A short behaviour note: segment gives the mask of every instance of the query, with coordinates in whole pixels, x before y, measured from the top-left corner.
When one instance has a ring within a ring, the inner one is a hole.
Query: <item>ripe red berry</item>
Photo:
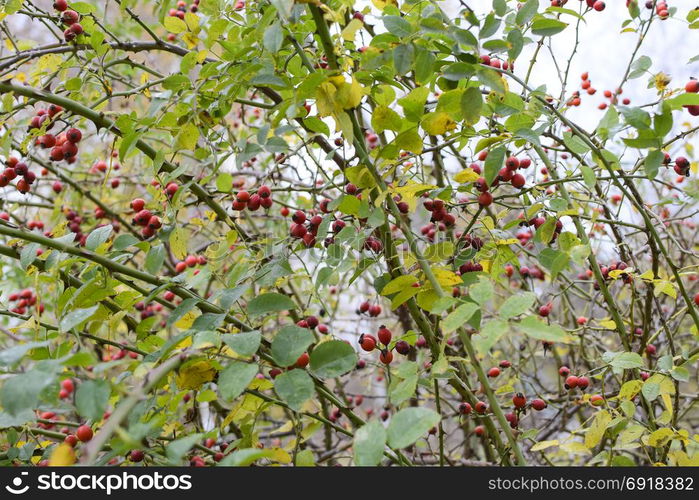
[[[606,7],[605,3],[600,0],[599,0],[594,3],[593,8],[597,11],[603,11]]]
[[[78,13],[72,10],[65,10],[62,15],[61,19],[64,24],[69,26],[77,22],[78,22],[80,17]]]
[[[264,185],[259,188],[257,193],[260,197],[264,198],[268,198],[271,194],[271,190],[268,186]]]
[[[589,378],[584,376],[580,376],[582,377],[578,377],[577,383],[577,387],[581,389],[582,390],[584,390],[589,386],[590,382]]]
[[[389,345],[391,341],[392,336],[392,332],[387,328],[383,325],[381,325],[378,331],[377,336],[380,342],[384,345]]]
[[[74,384],[72,380],[70,379],[64,379],[61,383],[61,387],[65,390],[69,392],[73,392],[74,388]]]
[[[475,411],[480,414],[485,414],[488,408],[488,407],[486,403],[481,401],[478,401],[475,405]]]
[[[143,451],[141,450],[132,450],[129,455],[129,459],[133,462],[140,462],[144,459],[145,455]]]
[[[597,394],[590,397],[590,403],[594,406],[602,406],[604,403],[604,397],[601,395]]]
[[[369,309],[369,315],[373,317],[377,317],[381,314],[382,310],[381,306],[377,305],[372,305]]]
[[[198,261],[197,257],[193,255],[190,255],[186,257],[185,262],[188,267],[194,267],[197,265]]]
[[[541,399],[538,399],[538,398],[531,401],[531,406],[534,410],[539,411],[544,410],[547,406],[547,404]]]
[[[383,364],[388,365],[392,362],[393,358],[393,356],[392,352],[388,350],[383,350],[385,351],[382,351],[379,357],[379,359]]]
[[[526,404],[526,397],[521,393],[517,393],[512,399],[514,407],[518,409],[524,408]]]
[[[470,404],[466,402],[462,402],[459,406],[459,413],[466,415],[471,413],[472,412],[472,408]]]
[[[568,389],[572,389],[578,386],[578,377],[574,376],[571,375],[566,378],[565,383],[565,387]]]
[[[58,11],[61,12],[65,11],[68,7],[67,0],[55,0],[53,4],[53,8]]]
[[[68,434],[64,439],[64,443],[68,444],[69,446],[74,447],[77,445],[78,441],[78,437],[72,434]]]
[[[493,202],[493,198],[492,194],[486,191],[486,192],[481,193],[478,198],[478,202],[481,207],[485,207],[490,206]]]
[[[370,352],[374,350],[376,346],[377,341],[373,336],[366,334],[362,334],[359,338],[359,343],[363,350]]]
[[[493,367],[489,369],[487,374],[488,376],[489,377],[494,378],[500,375],[500,369],[497,367]]]
[[[302,369],[306,367],[309,363],[310,359],[308,353],[303,353],[297,360],[294,367]]]
[[[82,442],[87,442],[91,440],[93,436],[93,431],[90,426],[86,425],[82,425],[77,428],[76,435],[78,439]]]
[[[691,80],[686,84],[685,88],[686,92],[691,93],[699,93],[699,80]]]

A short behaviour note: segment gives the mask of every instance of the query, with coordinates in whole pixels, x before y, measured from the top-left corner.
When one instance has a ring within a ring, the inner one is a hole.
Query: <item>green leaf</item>
[[[62,331],[67,331],[79,325],[88,319],[96,312],[100,305],[94,305],[94,306],[87,308],[78,309],[74,310],[69,313],[62,319],[60,323],[60,327]]]
[[[452,312],[442,321],[441,326],[443,333],[446,334],[454,331],[460,327],[465,323],[479,310],[479,306],[474,303],[470,302],[461,305]]]
[[[468,87],[463,93],[461,97],[461,102],[460,102],[463,118],[466,123],[472,125],[478,122],[480,118],[483,106],[483,100],[481,92],[477,87]]]
[[[638,78],[642,76],[649,70],[652,65],[652,60],[647,56],[643,55],[633,62],[631,66],[631,70],[628,77],[629,79],[633,79]]]
[[[24,357],[25,354],[34,349],[49,345],[49,341],[45,341],[41,342],[29,342],[22,344],[0,351],[0,366],[7,366],[15,363]]]
[[[398,113],[386,106],[381,105],[376,107],[372,114],[371,124],[376,133],[381,133],[385,130],[399,131],[402,127],[403,119]]]
[[[643,361],[641,357],[638,353],[632,352],[623,352],[618,354],[613,358],[609,364],[615,368],[624,369],[628,369],[639,368],[643,366]]]
[[[488,153],[484,166],[484,177],[488,185],[491,186],[492,182],[497,176],[499,171],[502,167],[504,162],[506,151],[506,146],[500,146],[488,152]]]
[[[133,245],[137,244],[141,241],[131,234],[126,233],[120,235],[114,240],[113,244],[112,249],[116,251],[121,251]]]
[[[524,25],[530,21],[536,14],[539,6],[539,0],[527,0],[519,9],[516,15],[515,20],[518,25]]]
[[[358,357],[354,349],[348,343],[338,340],[330,340],[322,343],[315,347],[310,356],[310,368],[319,378],[331,378],[338,377],[347,373],[354,369],[358,360]]]
[[[393,448],[404,448],[411,445],[421,437],[425,435],[431,428],[438,424],[441,418],[439,414],[429,408],[423,407],[410,407],[398,411],[392,418],[388,427],[387,436],[389,445]]]
[[[387,431],[379,420],[372,420],[356,430],[353,440],[354,464],[357,466],[375,466],[379,464],[382,458],[387,438]]]
[[[312,343],[314,339],[313,335],[309,329],[300,327],[295,325],[288,325],[281,328],[273,340],[271,346],[271,354],[276,363],[282,367],[287,367],[293,365]]]
[[[227,401],[231,401],[238,397],[246,389],[257,373],[260,367],[255,363],[246,363],[238,361],[232,361],[225,369],[219,373],[218,388],[222,398]]]
[[[482,326],[481,331],[472,337],[473,343],[479,354],[483,356],[487,355],[489,351],[507,331],[509,328],[509,323],[505,321],[497,319],[489,321]]]
[[[256,330],[255,331],[251,331],[234,334],[226,334],[222,336],[222,339],[225,344],[238,354],[242,356],[251,356],[256,353],[261,342],[261,333]]]
[[[387,16],[383,16],[382,20],[386,28],[390,33],[399,37],[404,37],[408,36],[412,33],[413,29],[409,22],[402,17],[393,15],[389,15]]]
[[[203,435],[200,433],[196,433],[170,442],[166,447],[166,454],[168,459],[172,465],[179,465],[179,462],[186,453],[199,441],[200,441]]]
[[[158,245],[151,248],[146,256],[145,265],[145,270],[152,274],[157,274],[164,262],[165,256],[165,249],[164,245]]]
[[[32,369],[23,374],[14,376],[4,380],[0,393],[0,403],[4,411],[11,415],[15,416],[37,407],[40,393],[47,387],[54,382],[55,376],[53,372],[47,372],[37,369]]]
[[[256,296],[248,303],[247,312],[252,316],[257,316],[273,312],[276,312],[293,309],[295,308],[295,303],[287,296],[276,292],[272,292]]]
[[[86,419],[95,420],[101,419],[108,404],[111,392],[110,384],[104,380],[89,380],[79,384],[75,394],[75,403],[78,414]]]
[[[531,292],[520,292],[515,295],[510,296],[501,306],[499,310],[499,316],[504,319],[507,319],[515,317],[527,311],[532,307],[536,300],[536,295]]]
[[[534,316],[528,316],[517,324],[518,328],[524,332],[527,335],[533,338],[544,341],[566,343],[570,343],[571,339],[561,327],[557,325],[550,325],[545,323]]]
[[[109,224],[99,227],[90,233],[87,237],[85,245],[88,250],[94,251],[97,247],[106,242],[112,233],[114,227],[110,224]]]
[[[313,381],[306,371],[298,369],[294,369],[283,373],[276,377],[274,384],[274,388],[277,395],[293,409],[299,411],[304,403],[314,396],[314,385]]]
[[[271,25],[265,30],[263,38],[263,45],[266,50],[273,53],[277,53],[281,47],[283,42],[284,36],[283,29],[278,22]]]
[[[532,23],[532,33],[539,36],[552,36],[564,30],[568,25],[568,24],[558,20],[544,17],[542,16],[538,16]]]
[[[664,153],[660,150],[652,150],[648,152],[647,156],[644,161],[644,168],[645,172],[649,179],[653,179],[658,175],[659,169],[663,162],[664,158]]]

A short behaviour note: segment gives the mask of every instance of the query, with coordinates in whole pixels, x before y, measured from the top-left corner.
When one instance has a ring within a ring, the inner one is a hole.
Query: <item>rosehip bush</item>
[[[696,409],[699,311],[696,154],[699,107],[698,59],[677,61],[677,75],[666,74],[644,49],[675,53],[662,34],[681,31],[689,44],[699,27],[699,11],[679,1],[503,0],[468,2],[222,1],[8,1],[1,4],[0,171],[0,429],[0,462],[4,465],[530,465],[698,465]],[[605,26],[611,51],[632,40],[633,51],[619,51],[613,68],[596,63],[579,40],[593,26]]]

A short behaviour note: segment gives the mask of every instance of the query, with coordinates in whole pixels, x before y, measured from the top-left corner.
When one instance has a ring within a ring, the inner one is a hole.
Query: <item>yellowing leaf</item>
[[[586,434],[584,443],[587,448],[591,449],[598,445],[602,439],[606,430],[608,424],[611,422],[612,418],[608,411],[604,410],[599,412],[598,412]]]
[[[179,389],[199,389],[204,383],[209,382],[213,379],[216,373],[215,368],[207,361],[202,360],[189,363],[180,368],[176,378]]]
[[[651,434],[648,438],[648,445],[655,447],[661,447],[665,445],[671,439],[675,432],[671,429],[666,427],[658,429]]]
[[[168,16],[164,19],[163,24],[169,32],[177,34],[183,32],[187,30],[187,24],[182,20],[177,17],[173,16]]]
[[[60,443],[53,451],[49,459],[49,466],[69,466],[74,464],[76,460],[74,449],[69,444],[65,443]]]
[[[344,82],[338,87],[337,94],[338,104],[345,110],[354,108],[359,105],[364,94],[364,89],[353,76],[351,83]]]
[[[433,273],[435,276],[439,284],[444,288],[451,288],[456,285],[463,283],[462,278],[451,271],[446,269],[438,268],[432,268]]]
[[[352,19],[342,31],[342,35],[343,39],[350,42],[354,41],[356,36],[356,32],[363,27],[363,22],[357,19]]]
[[[643,382],[640,380],[630,380],[623,384],[618,394],[618,399],[624,399],[629,400],[633,399],[643,386]]]
[[[456,122],[445,112],[431,112],[424,116],[421,123],[423,129],[430,135],[441,135],[456,128]]]
[[[669,281],[660,280],[655,282],[654,295],[657,296],[661,293],[663,293],[675,299],[677,298],[677,292],[675,288],[674,284]]]
[[[186,330],[190,328],[196,319],[199,315],[198,310],[192,310],[184,314],[184,315],[173,325],[182,330]],[[191,338],[190,340],[190,346],[191,344]]]
[[[464,183],[476,181],[480,177],[472,168],[468,168],[458,173],[454,176],[454,180],[459,183]]]
[[[181,260],[185,259],[187,255],[187,251],[186,238],[185,232],[180,226],[176,226],[170,235],[169,241],[173,254],[177,259]]]
[[[335,113],[336,109],[335,105],[337,89],[331,82],[324,82],[319,85],[316,94],[316,105],[320,117],[329,116]]]
[[[408,204],[410,211],[414,211],[417,204],[417,193],[433,189],[437,187],[436,185],[420,184],[416,183],[408,179],[407,183],[401,186],[390,189],[391,193],[397,194],[401,196],[401,201],[402,201]]]
[[[560,441],[556,440],[548,440],[546,441],[541,441],[532,446],[530,450],[533,451],[540,451],[554,446],[558,446]]]

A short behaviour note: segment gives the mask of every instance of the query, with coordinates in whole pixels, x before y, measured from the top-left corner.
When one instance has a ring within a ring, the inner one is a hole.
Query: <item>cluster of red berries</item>
[[[315,215],[308,219],[303,211],[297,209],[292,216],[292,223],[289,231],[291,236],[297,239],[301,239],[306,247],[313,247],[316,243],[316,237],[318,229],[323,220],[320,215]],[[342,220],[338,220],[333,223],[333,231],[338,232],[346,225]]]
[[[162,227],[162,222],[161,218],[154,214],[149,210],[145,208],[145,199],[137,198],[131,201],[131,207],[135,213],[133,220],[132,219],[133,224],[143,228],[141,233],[144,238],[149,238],[155,235],[156,231]]]
[[[28,309],[36,304],[38,299],[37,295],[29,289],[21,290],[23,291],[11,293],[7,299],[11,302],[17,302],[10,311],[14,313],[24,315]],[[43,304],[39,304],[39,312],[43,312],[44,308]]]
[[[378,330],[376,337],[369,334],[361,334],[358,341],[361,348],[366,352],[370,352],[377,348],[379,343],[384,347],[379,347],[381,353],[379,358],[382,363],[387,365],[391,363],[393,359],[392,349],[390,347],[392,337],[392,333],[385,325],[381,325]],[[409,343],[404,340],[400,340],[392,347],[400,354],[405,355],[409,354],[411,348]]]
[[[66,42],[71,42],[79,35],[83,33],[83,27],[79,24],[80,16],[76,11],[68,10],[68,5],[67,0],[55,0],[53,6],[55,10],[62,13],[61,18],[61,23],[68,27],[66,28],[63,34]]]
[[[688,159],[684,157],[680,156],[675,159],[673,168],[676,173],[681,176],[686,177],[690,177],[690,163]]]
[[[140,312],[141,321],[153,316],[163,311],[163,306],[158,303],[149,303],[147,304],[139,300],[134,306],[136,310]],[[133,353],[134,355],[137,353]]]
[[[440,199],[428,199],[423,202],[423,207],[431,213],[430,222],[441,222],[446,227],[450,227],[454,225],[456,221],[455,216],[447,211],[444,201]]]
[[[501,69],[507,71],[509,70],[514,71],[514,62],[502,61],[488,55],[481,55],[480,58],[482,64],[487,65],[494,68]]]
[[[207,261],[205,257],[203,256],[188,255],[185,260],[181,261],[176,264],[175,269],[177,273],[182,273],[188,268],[193,268],[199,265],[205,265]]]
[[[303,328],[307,328],[311,330],[317,329],[318,332],[322,334],[327,335],[329,332],[328,326],[320,323],[318,317],[311,315],[297,322],[297,326]]]
[[[589,378],[585,376],[579,376],[570,375],[570,369],[566,366],[561,366],[559,369],[559,374],[561,377],[565,377],[564,385],[567,390],[571,390],[577,388],[583,391],[589,386],[590,382]]]
[[[669,8],[666,1],[660,1],[655,6],[656,10],[656,14],[663,20],[669,18]],[[653,0],[648,0],[646,3],[646,8],[651,9],[653,8]]]
[[[177,3],[177,8],[170,9],[168,15],[171,17],[177,17],[181,19],[184,19],[187,8],[187,3],[183,0],[179,0]],[[198,6],[201,0],[193,0],[192,4],[189,7],[189,11],[194,13],[198,11]]]
[[[363,301],[360,305],[357,310],[356,309],[357,314],[367,314],[372,317],[376,317],[380,315],[382,311],[381,305],[375,304],[371,304],[367,301]]]
[[[73,380],[69,378],[63,380],[60,384],[61,388],[59,391],[59,398],[64,399],[68,398],[74,391],[75,387]]]
[[[600,265],[600,272],[604,280],[610,280],[609,273],[612,271],[618,270],[623,271],[629,267],[624,261],[619,261],[615,263],[608,266]],[[619,276],[625,284],[629,284],[634,280],[631,274],[623,272]],[[600,288],[598,283],[595,283],[595,289],[597,290]]]
[[[30,186],[36,181],[36,174],[30,171],[26,163],[20,161],[15,157],[9,157],[5,162],[5,168],[0,175],[0,187],[5,187],[9,185],[11,181],[20,176],[22,177],[17,182],[15,187],[20,193],[25,194],[30,191]]]
[[[114,361],[122,359],[128,356],[128,357],[135,359],[138,357],[138,353],[124,349],[117,349],[110,345],[105,347],[102,353],[102,361],[106,362],[109,361]]]
[[[262,207],[266,209],[270,209],[273,203],[271,190],[268,186],[264,185],[258,188],[257,192],[251,195],[248,191],[243,190],[238,192],[232,206],[233,210],[240,211],[247,209],[251,211],[255,211]]]
[[[686,92],[691,93],[699,93],[699,80],[692,79],[686,84],[685,88]],[[699,105],[686,105],[685,107],[692,116],[699,116]]]

